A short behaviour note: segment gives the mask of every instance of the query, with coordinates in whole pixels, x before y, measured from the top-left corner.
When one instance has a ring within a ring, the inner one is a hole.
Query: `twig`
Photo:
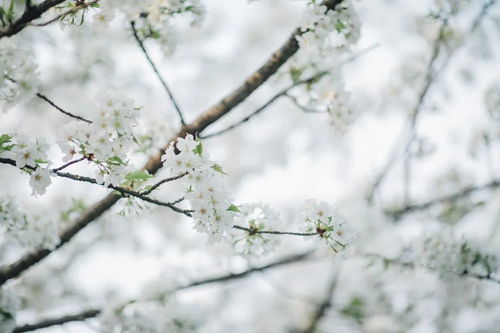
[[[289,256],[266,265],[251,268],[239,273],[235,273],[227,274],[192,282],[183,286],[177,288],[173,291],[179,291],[208,284],[223,282],[240,279],[246,277],[255,272],[260,272],[277,267],[295,263],[310,258],[314,251],[310,251],[299,254]],[[52,326],[59,325],[72,321],[84,320],[98,316],[103,311],[99,309],[92,309],[76,314],[42,321],[36,324],[26,325],[17,327],[14,332],[18,333],[31,331]]]
[[[310,233],[290,232],[277,231],[273,231],[257,230],[237,225],[236,225],[231,226],[235,229],[246,231],[253,235],[254,234],[268,234],[283,235],[304,236],[315,236],[321,234],[317,232]]]
[[[75,164],[79,162],[87,159],[88,158],[84,156],[79,159],[71,161],[57,168],[52,169],[52,171],[57,173],[57,172],[62,170],[68,167],[73,164]]]
[[[322,111],[318,111],[307,109],[297,103],[296,99],[292,96],[288,94],[292,89],[296,87],[304,84],[308,84],[312,82],[325,75],[330,74],[326,70],[321,72],[317,73],[306,79],[301,80],[294,83],[286,88],[283,89],[274,95],[265,103],[260,107],[242,119],[226,128],[207,135],[198,135],[202,139],[206,139],[218,136],[223,134],[234,129],[243,124],[266,109],[272,104],[280,98],[285,96],[291,98],[294,103],[302,110],[305,112],[316,113],[323,113]],[[341,66],[352,62],[360,57],[377,48],[380,44],[375,44],[346,59],[338,65]]]
[[[143,42],[138,35],[137,31],[135,27],[135,22],[131,20],[130,24],[135,39],[146,58],[166,92],[178,115],[181,121],[182,125],[185,125],[186,123],[181,110],[165,80],[163,78],[153,61],[149,55],[145,47]]]
[[[299,103],[297,98],[295,96],[288,94],[285,95],[285,96],[290,99],[295,106],[302,111],[306,113],[326,113],[326,111],[317,110],[308,108]]]
[[[139,192],[122,187],[110,184],[106,186],[106,185],[101,184],[95,179],[90,177],[82,176],[64,172],[58,171],[63,167],[51,170],[53,173],[60,177],[71,179],[77,181],[89,183],[104,186],[108,188],[112,189],[118,192],[123,196],[131,196],[136,197],[142,200],[153,204],[170,208],[174,211],[185,215],[191,217],[191,210],[184,210],[176,207],[174,203],[160,201],[149,197]],[[11,159],[5,158],[0,158],[0,163],[7,164],[14,166],[16,165],[15,161]],[[38,167],[28,166],[28,165],[24,167],[31,170],[36,170]],[[67,163],[69,164],[76,163],[83,159],[77,160]],[[68,166],[67,164],[62,167]]]
[[[385,213],[393,217],[397,220],[403,216],[412,212],[417,211],[424,210],[436,205],[441,204],[448,202],[452,202],[462,198],[479,191],[487,190],[491,190],[495,189],[500,186],[500,180],[495,180],[481,186],[473,187],[469,187],[455,193],[438,198],[433,199],[422,203],[416,204],[411,204],[399,209],[386,209]]]
[[[36,96],[42,99],[48,103],[53,107],[62,113],[66,115],[75,119],[83,121],[90,124],[93,122],[89,120],[79,116],[73,114],[67,111],[66,111],[57,105],[47,97],[44,95],[40,93],[36,93]]]
[[[160,186],[165,183],[177,180],[189,174],[188,172],[183,172],[185,173],[179,174],[179,175],[167,178],[164,179],[151,186],[148,190],[139,193],[142,195],[148,195]]]
[[[74,7],[64,12],[45,22],[39,23],[29,23],[30,26],[36,26],[41,27],[49,25],[70,14],[75,13],[80,9],[84,9],[94,4],[99,2],[99,0],[93,0],[95,1],[87,2],[81,2]]]
[[[297,82],[283,89],[277,93],[261,106],[248,115],[242,119],[224,129],[215,132],[210,134],[204,135],[198,135],[202,139],[206,139],[217,136],[221,135],[238,127],[251,119],[263,111],[281,97],[286,96],[290,90],[298,86],[309,83],[316,79],[320,77],[328,74],[328,72],[320,72],[306,79]]]
[[[57,325],[61,325],[69,322],[78,321],[82,321],[87,319],[96,317],[100,312],[100,310],[92,309],[94,310],[89,310],[73,315],[69,315],[57,318],[47,319],[35,324],[28,324],[21,326],[15,328],[13,333],[19,333],[28,332],[45,328]]]

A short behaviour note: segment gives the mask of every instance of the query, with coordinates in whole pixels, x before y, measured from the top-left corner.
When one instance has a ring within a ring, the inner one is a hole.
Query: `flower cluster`
[[[232,235],[232,239],[233,245],[237,252],[243,255],[256,256],[260,256],[272,252],[280,241],[280,235],[257,233],[260,231],[280,231],[282,225],[279,214],[266,205],[258,203],[246,204],[238,206],[238,213],[235,222],[240,226],[249,229],[250,231],[233,230]]]
[[[353,236],[349,229],[347,227],[347,223],[345,219],[333,210],[333,208],[325,202],[308,199],[305,203],[302,209],[302,223],[301,228],[304,232],[311,233],[318,233],[320,238],[324,240],[328,246],[330,246],[335,253],[344,250],[352,240]]]
[[[436,269],[445,272],[449,272],[461,274],[471,273],[480,276],[488,277],[497,272],[499,265],[499,261],[497,256],[486,251],[464,239],[460,239],[453,235],[440,233],[426,238],[423,243],[421,257],[422,264],[432,269]]]
[[[302,55],[307,62],[314,61],[319,61],[325,54],[329,54],[333,50],[346,47],[357,42],[360,36],[360,21],[350,2],[344,1],[336,6],[334,10],[330,10],[324,5],[319,4],[317,1],[310,2],[301,27],[303,33],[297,36]]]
[[[171,54],[175,49],[177,43],[176,36],[177,35],[173,25],[173,20],[177,15],[191,16],[191,24],[198,24],[203,18],[204,10],[203,6],[199,0],[147,0],[138,2],[133,0],[108,0],[100,5],[100,10],[93,16],[94,26],[98,28],[106,28],[115,16],[115,10],[117,9],[124,13],[128,21],[135,21],[140,38],[154,38],[158,40],[165,54]]]
[[[14,159],[17,167],[23,170],[31,175],[29,183],[32,189],[32,195],[43,195],[51,181],[52,171],[46,167],[51,164],[47,155],[48,146],[42,139],[38,138],[33,142],[23,135],[17,135],[15,138],[9,135],[5,134],[0,137],[0,155],[3,156]],[[41,166],[45,164],[45,168]]]
[[[176,142],[172,142],[161,159],[168,168],[175,174],[188,173],[187,177],[183,177],[187,183],[186,188],[187,192],[186,197],[190,201],[193,212],[192,216],[195,221],[194,227],[197,231],[209,233],[211,241],[218,241],[225,237],[232,227],[233,217],[233,213],[231,210],[231,200],[225,187],[223,170],[219,165],[209,160],[203,151],[203,147],[201,141],[196,141],[192,135],[188,134],[185,138],[179,138]]]
[[[290,73],[295,83],[304,78],[305,74],[310,75],[323,72],[328,74],[320,77],[307,85],[308,107],[319,111],[328,112],[330,116],[333,129],[336,134],[344,134],[355,119],[355,115],[350,104],[350,96],[345,90],[341,72],[337,70],[333,74],[330,69],[339,67],[338,61],[325,61],[325,59],[339,59],[351,45],[357,42],[360,36],[360,21],[349,0],[344,1],[337,5],[333,11],[317,1],[310,1],[301,27],[301,33],[296,38],[300,46],[299,50],[291,63]]]
[[[13,332],[16,325],[15,318],[15,314],[18,310],[20,306],[20,301],[18,297],[11,290],[4,287],[0,289],[0,332]]]
[[[9,240],[13,240],[22,245],[30,248],[41,247],[49,249],[52,249],[59,244],[58,227],[55,222],[47,218],[35,217],[29,219],[19,211],[16,202],[9,198],[0,198],[0,231],[2,231]]]
[[[35,58],[24,50],[20,49],[14,39],[4,39],[0,40],[0,105],[5,111],[16,104],[28,98],[33,91],[37,84],[37,66],[33,59]]]
[[[137,123],[138,108],[134,106],[134,100],[113,91],[107,91],[97,96],[94,111],[95,117],[92,123],[85,124],[80,121],[73,121],[64,128],[65,140],[58,143],[65,156],[63,161],[70,161],[77,155],[85,157],[97,167],[96,178],[99,183],[118,185],[123,181],[123,177],[128,172],[127,163],[129,151],[134,142],[132,129]]]

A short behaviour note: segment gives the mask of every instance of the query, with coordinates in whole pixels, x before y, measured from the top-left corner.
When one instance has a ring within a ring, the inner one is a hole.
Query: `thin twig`
[[[283,235],[304,236],[315,236],[321,234],[317,232],[311,233],[290,232],[276,231],[257,230],[237,225],[235,225],[231,226],[235,229],[246,231],[253,235],[254,234],[268,234]]]
[[[29,23],[30,26],[34,26],[41,27],[49,25],[70,14],[75,13],[80,9],[84,9],[94,4],[99,2],[99,0],[93,0],[95,1],[87,2],[82,2],[75,7],[68,10],[64,12],[45,22],[39,23]]]
[[[28,324],[21,326],[16,327],[12,333],[19,333],[28,332],[45,328],[57,325],[61,325],[70,322],[78,321],[82,321],[87,319],[96,317],[102,311],[95,309],[87,310],[83,312],[77,314],[64,316],[62,317],[47,319],[35,324]]]
[[[188,172],[184,172],[184,173],[172,177],[166,178],[158,182],[151,186],[148,190],[139,193],[142,195],[148,195],[160,186],[165,183],[177,180],[189,174]]]
[[[154,63],[146,49],[143,42],[138,35],[137,31],[135,27],[135,22],[131,20],[130,24],[133,32],[134,37],[138,44],[157,77],[161,83],[168,96],[176,111],[181,121],[182,125],[185,125],[186,123],[181,110],[173,95],[173,94]]]
[[[75,164],[79,162],[87,159],[88,158],[84,156],[76,160],[71,161],[57,168],[52,169],[53,172],[57,172],[62,170],[70,166],[71,165]]]
[[[75,119],[83,121],[90,124],[93,122],[80,116],[75,115],[67,111],[66,111],[57,105],[47,97],[44,95],[40,93],[36,93],[36,96],[42,99],[48,103],[53,107],[62,113],[66,115]]]
[[[318,113],[316,114],[326,113],[326,111],[317,110],[308,108],[309,107],[304,106],[298,102],[298,100],[295,96],[288,94],[285,95],[285,96],[290,99],[295,106],[302,111],[306,113]]]
[[[451,51],[444,60],[440,68],[435,69],[434,64],[439,54],[442,43],[442,39],[447,22],[446,19],[441,25],[436,39],[433,46],[432,54],[427,67],[424,84],[417,99],[417,103],[414,107],[409,120],[410,135],[406,145],[404,147],[404,151],[405,157],[407,157],[415,135],[415,130],[419,114],[425,99],[430,89],[433,85],[438,77],[445,69],[458,49],[458,47]],[[367,196],[367,201],[372,202],[376,191],[380,186],[393,166],[397,161],[400,154],[401,140],[398,139],[385,164],[368,191]],[[469,29],[469,33],[473,33],[487,14],[496,0],[491,0],[483,5],[480,12],[473,21]],[[406,158],[404,168],[404,187],[405,201],[409,201],[409,181],[410,175],[409,164],[409,160]],[[461,46],[465,44],[463,40]]]

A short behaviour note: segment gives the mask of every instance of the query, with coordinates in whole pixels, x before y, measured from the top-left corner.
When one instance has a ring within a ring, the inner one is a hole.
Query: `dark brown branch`
[[[239,273],[226,274],[215,277],[199,280],[177,288],[173,291],[179,291],[208,284],[223,282],[244,278],[253,273],[260,272],[277,267],[295,263],[310,258],[314,251],[309,251],[303,253],[289,256],[266,265],[251,268]],[[98,309],[91,309],[77,314],[41,321],[40,323],[20,326],[16,328],[14,332],[18,333],[31,331],[52,326],[63,324],[70,321],[84,320],[90,318],[98,316],[102,310]]]
[[[44,13],[53,7],[65,1],[66,0],[46,0],[41,3],[37,5],[33,6],[27,6],[24,12],[21,17],[20,17],[5,28],[0,29],[0,38],[9,37],[16,34],[20,31],[24,29],[30,22],[40,17]]]
[[[172,91],[170,89],[157,68],[146,49],[143,42],[138,35],[137,31],[135,27],[135,23],[133,20],[130,24],[133,32],[134,37],[138,44],[157,77],[161,83],[168,96],[176,111],[181,121],[182,126],[186,124],[186,123],[181,110],[173,95]]]
[[[237,88],[218,103],[204,112],[196,119],[192,123],[182,127],[180,131],[174,136],[158,151],[156,155],[151,156],[143,169],[151,174],[155,174],[162,166],[161,156],[168,147],[170,143],[181,137],[185,137],[187,133],[195,134],[199,133],[225,115],[242,102],[259,87],[270,77],[292,56],[297,52],[298,48],[297,36],[303,33],[297,28],[288,39],[259,69],[249,76],[241,86]],[[116,203],[122,197],[114,193],[110,193],[103,199],[84,211],[80,217],[75,220],[73,224],[61,234],[61,242],[57,248],[59,248],[67,242],[90,223],[99,217]],[[12,264],[0,267],[0,285],[13,278],[15,278],[28,269],[42,260],[56,250],[39,249],[35,249],[25,255]],[[337,4],[341,2],[340,0],[334,1],[330,0],[325,2],[329,9],[334,9]]]
[[[89,124],[93,122],[89,120],[79,116],[73,114],[67,111],[66,111],[57,105],[47,97],[44,95],[40,93],[36,93],[36,96],[50,104],[53,107],[62,113],[66,115],[75,119],[83,121]]]
[[[69,315],[57,318],[47,319],[35,324],[28,324],[21,326],[15,328],[13,333],[19,333],[28,332],[45,328],[57,325],[61,325],[70,322],[78,321],[82,321],[87,319],[96,317],[100,312],[100,310],[92,309],[94,310],[89,310],[73,315]]]
[[[254,234],[266,234],[283,235],[304,236],[315,236],[321,234],[317,232],[311,233],[290,232],[277,231],[273,231],[257,230],[237,225],[236,225],[231,226],[235,229],[246,231],[253,235]]]

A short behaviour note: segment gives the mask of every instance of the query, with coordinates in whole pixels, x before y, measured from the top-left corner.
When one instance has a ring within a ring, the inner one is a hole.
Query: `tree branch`
[[[181,121],[182,126],[186,124],[186,123],[181,110],[173,95],[173,94],[154,63],[148,53],[145,47],[143,42],[138,35],[137,31],[135,27],[135,22],[131,20],[130,24],[133,32],[133,35],[139,46],[153,70],[157,77],[161,83],[168,96],[176,111]]]
[[[233,225],[232,228],[244,231],[246,231],[253,235],[254,234],[266,234],[283,235],[304,236],[315,236],[320,234],[319,232],[307,233],[294,232],[274,231],[257,230],[237,225]]]
[[[51,319],[47,319],[35,324],[28,324],[21,326],[16,327],[12,333],[19,333],[28,332],[45,328],[57,325],[61,325],[69,322],[78,321],[82,321],[87,319],[96,317],[100,312],[100,310],[92,309],[94,310],[89,310],[73,315],[69,315],[61,317]]]
[[[16,34],[22,30],[32,21],[40,17],[44,13],[53,7],[67,0],[46,0],[38,5],[32,6],[26,6],[25,10],[22,16],[5,28],[0,29],[0,38],[9,37]]]
[[[75,119],[83,121],[89,124],[93,122],[89,120],[79,116],[73,114],[67,111],[66,111],[57,105],[47,97],[44,95],[40,93],[36,93],[36,96],[50,104],[53,107],[64,114]]]
[[[260,272],[277,267],[295,263],[309,258],[315,251],[309,251],[303,253],[289,256],[266,265],[251,268],[239,273],[235,273],[227,274],[192,282],[183,286],[177,288],[173,291],[179,291],[208,284],[224,282],[243,278],[255,272]],[[41,321],[40,323],[25,325],[17,327],[14,331],[16,333],[26,332],[57,325],[60,325],[72,321],[80,321],[98,316],[103,311],[99,309],[90,309],[77,314],[60,317]]]
[[[151,174],[155,174],[162,166],[161,157],[170,144],[180,137],[185,137],[187,133],[196,134],[201,132],[209,126],[225,115],[242,102],[259,87],[283,65],[290,57],[296,53],[299,47],[296,37],[302,34],[301,30],[297,28],[283,45],[276,51],[271,56],[264,64],[246,79],[244,83],[224,98],[221,101],[204,112],[196,119],[192,123],[182,127],[178,133],[173,137],[158,151],[156,155],[151,156],[143,168]],[[119,200],[121,196],[114,193],[110,193],[103,199],[90,207],[65,230],[61,236],[61,242],[55,250],[37,249],[31,251],[12,264],[0,267],[0,286],[10,279],[18,277],[22,273],[43,259],[70,240],[81,230],[94,220],[99,217]],[[341,2],[340,0],[329,0],[325,2],[329,9],[334,9],[337,4]]]
[[[495,180],[481,186],[473,187],[469,187],[455,193],[438,198],[433,199],[422,203],[417,204],[413,204],[407,205],[402,208],[398,209],[386,209],[385,212],[397,220],[403,216],[410,213],[421,210],[424,210],[436,205],[441,204],[448,202],[452,202],[462,198],[479,191],[488,190],[492,190],[500,187],[500,180]]]

